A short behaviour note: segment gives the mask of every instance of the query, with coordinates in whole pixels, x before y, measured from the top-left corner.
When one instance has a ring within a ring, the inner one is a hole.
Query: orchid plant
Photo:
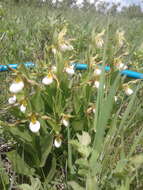
[[[76,38],[72,40],[69,30],[68,22],[64,21],[61,25],[50,23],[49,36],[49,40],[44,47],[44,52],[41,59],[36,57],[36,67],[30,70],[21,65],[19,66],[18,70],[13,70],[9,87],[9,93],[8,104],[6,108],[13,118],[7,121],[1,119],[0,124],[3,127],[6,134],[10,135],[14,142],[14,150],[6,154],[11,161],[13,166],[13,170],[18,174],[31,180],[31,185],[38,177],[47,188],[49,184],[52,186],[52,180],[55,179],[56,173],[61,165],[66,173],[68,174],[66,187],[74,189],[95,189],[95,187],[104,187],[107,185],[111,187],[109,183],[112,177],[116,180],[117,175],[120,175],[119,164],[124,171],[122,164],[125,164],[127,171],[131,174],[122,155],[122,159],[123,163],[119,163],[119,154],[124,153],[121,146],[121,151],[117,152],[113,149],[113,145],[118,144],[118,138],[123,144],[123,135],[121,131],[127,129],[122,126],[126,124],[130,113],[134,118],[134,114],[131,112],[138,90],[135,88],[138,81],[129,81],[122,79],[118,72],[128,67],[123,61],[127,53],[128,45],[124,36],[124,31],[117,31],[113,44],[115,51],[122,49],[118,55],[112,59],[111,68],[111,72],[104,73],[105,62],[102,58],[103,54],[109,51],[110,47],[106,47],[108,31],[104,30],[99,33],[92,32],[90,37],[87,37],[87,46],[85,49],[86,55],[83,60],[80,59],[78,47],[80,43]],[[76,71],[73,63],[77,61],[83,61],[89,65],[88,71]],[[114,152],[117,158],[113,167],[111,163],[113,158],[109,160]],[[110,169],[105,170],[104,165],[108,163],[113,170],[110,174]],[[121,109],[125,109],[125,115],[122,120]],[[126,109],[121,105],[126,103],[126,98],[128,105]],[[122,182],[122,176],[118,179]],[[106,176],[109,180],[107,184]],[[107,153],[107,158],[104,157]]]

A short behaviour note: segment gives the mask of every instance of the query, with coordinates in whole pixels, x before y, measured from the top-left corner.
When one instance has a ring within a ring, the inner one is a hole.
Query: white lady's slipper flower
[[[68,45],[64,43],[65,44],[61,44],[60,46],[60,50],[63,52],[68,51],[72,51],[74,49],[72,45],[68,44]]]
[[[69,125],[69,120],[64,118],[62,120],[62,124],[66,127],[70,126]]]
[[[52,71],[52,72],[56,73],[57,72],[57,68],[54,64],[51,69]]]
[[[93,87],[97,88],[98,89],[100,85],[100,82],[99,81],[95,81]],[[105,84],[103,88],[105,89]]]
[[[117,38],[119,47],[122,47],[125,41],[125,35],[124,37],[125,32],[123,31],[119,31],[119,29],[116,33]]]
[[[26,111],[26,106],[22,104],[20,107],[20,111],[23,113],[27,112]]]
[[[16,102],[16,96],[15,95],[13,96],[8,99],[8,103],[11,104],[17,103]]]
[[[53,82],[53,78],[51,77],[45,77],[42,79],[42,83],[45,85],[49,85]]]
[[[58,148],[61,146],[62,142],[61,138],[57,137],[57,139],[56,137],[54,141],[54,145],[57,149]]]
[[[94,113],[94,115],[96,111],[95,107],[92,106],[88,108],[86,112],[87,114],[91,114]]]
[[[36,120],[36,121],[33,122],[32,120],[29,125],[29,129],[34,133],[37,133],[40,129],[40,122]]]
[[[98,76],[101,74],[102,70],[98,68],[97,67],[94,71],[94,74]]]
[[[11,93],[17,93],[21,91],[24,87],[24,83],[21,79],[20,81],[14,81],[11,85],[9,89]]]
[[[120,70],[124,70],[128,68],[127,65],[123,64],[125,63],[120,63],[118,64],[117,64],[116,68]]]
[[[127,87],[126,89],[125,87],[125,91],[126,95],[130,96],[131,95],[133,94],[133,90],[131,88]]]
[[[97,47],[100,48],[102,48],[104,44],[103,35],[104,37],[105,30],[101,31],[103,32],[97,34],[95,38],[95,42]]]
[[[42,83],[45,85],[51,85],[49,84],[53,83],[53,76],[50,74],[47,75],[47,76],[42,79]]]
[[[75,74],[74,66],[72,65],[73,66],[69,66],[65,68],[65,72],[70,75],[71,75],[71,76]]]

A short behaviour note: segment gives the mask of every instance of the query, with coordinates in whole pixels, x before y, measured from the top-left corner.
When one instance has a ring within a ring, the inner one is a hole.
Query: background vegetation
[[[117,63],[122,62],[127,65],[130,69],[143,72],[142,62],[143,60],[143,24],[142,20],[143,14],[138,6],[133,6],[129,8],[124,8],[123,11],[118,13],[115,6],[106,12],[104,4],[98,11],[85,0],[84,5],[80,10],[77,6],[70,7],[74,1],[66,1],[59,3],[53,4],[49,1],[45,3],[37,1],[27,1],[21,0],[10,1],[6,0],[1,2],[0,13],[0,64],[6,65],[12,63],[22,63],[28,61],[33,61],[37,66],[30,70],[21,65],[17,71],[13,71],[0,73],[0,82],[1,86],[0,95],[0,132],[1,136],[0,141],[0,189],[45,190],[67,189],[80,190],[86,189],[90,190],[101,189],[114,190],[143,189],[143,170],[142,166],[143,162],[143,142],[142,138],[143,134],[143,127],[142,80],[137,80],[127,79],[118,75]],[[23,90],[16,95],[17,99],[17,103],[13,105],[8,105],[8,100],[12,95],[9,91],[9,87],[16,77],[20,77],[24,82],[25,86]],[[69,76],[65,69],[73,62],[87,63],[90,68],[86,71],[76,71],[73,76]],[[39,133],[32,133],[29,129],[29,123],[34,117],[40,122],[41,126]],[[97,68],[99,64],[111,66],[111,72],[105,73],[101,66],[102,73],[99,78],[94,72]],[[43,78],[51,71],[54,83],[46,86],[41,83]],[[63,43],[70,43],[74,49],[70,51],[62,51],[60,48]],[[26,102],[26,113],[21,113],[19,107],[24,99]],[[131,88],[134,92],[130,97],[126,93],[126,88]],[[97,81],[100,83],[100,87],[95,89],[94,82]],[[58,149],[55,145],[55,140],[62,143]],[[53,64],[57,69],[56,74],[52,70]],[[63,118],[68,122],[67,127],[63,122]]]

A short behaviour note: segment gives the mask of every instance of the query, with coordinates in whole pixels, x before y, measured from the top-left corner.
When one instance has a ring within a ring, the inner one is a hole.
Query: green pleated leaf
[[[71,188],[72,187],[73,190],[84,190],[86,189],[82,187],[77,183],[73,181],[69,181],[71,182],[68,182],[68,184]]]
[[[41,156],[40,167],[43,167],[45,164],[46,160],[48,156],[51,151],[53,144],[53,139],[52,135],[46,134],[44,135],[46,136],[41,136],[40,139],[40,149],[41,151],[40,152]]]
[[[26,184],[21,184],[23,185],[19,185],[18,188],[21,190],[34,190],[30,185]]]
[[[23,126],[20,126],[16,127],[10,127],[6,129],[18,140],[20,140],[26,142],[31,142],[32,140],[32,138],[28,132],[29,131],[24,130],[24,127]]]
[[[32,168],[29,166],[27,164],[24,160],[17,152],[18,151],[13,150],[15,151],[8,152],[7,155],[10,160],[11,160],[14,171],[17,173],[28,176],[34,175],[34,168]]]
[[[43,98],[42,98],[40,90],[38,89],[33,97],[32,96],[31,102],[32,108],[34,112],[39,112],[37,113],[44,112],[45,108]]]
[[[3,187],[7,188],[6,187],[8,188],[9,182],[9,177],[6,171],[6,169],[5,169],[1,159],[0,160],[0,188],[3,189],[5,188]]]
[[[56,172],[56,159],[57,158],[53,157],[51,165],[51,168],[49,172],[47,177],[46,178],[46,183],[49,183],[52,179],[54,176]]]

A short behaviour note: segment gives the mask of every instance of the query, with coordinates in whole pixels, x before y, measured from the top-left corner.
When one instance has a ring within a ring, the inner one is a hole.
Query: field
[[[127,14],[112,14],[111,12],[105,14],[93,11],[91,6],[89,9],[67,8],[49,8],[46,4],[7,3],[1,3],[0,12],[0,65],[4,65],[28,62],[34,62],[36,66],[32,68],[26,68],[23,64],[19,64],[18,70],[11,69],[6,72],[0,72],[0,83],[1,87],[0,94],[0,190],[99,190],[139,190],[143,189],[143,104],[142,98],[143,90],[143,84],[141,79],[128,78],[120,75],[120,71],[126,68],[143,73],[143,25],[142,16],[132,17]],[[73,63],[88,64],[88,70],[74,70]],[[111,67],[110,71],[106,72],[104,68],[107,65]]]

